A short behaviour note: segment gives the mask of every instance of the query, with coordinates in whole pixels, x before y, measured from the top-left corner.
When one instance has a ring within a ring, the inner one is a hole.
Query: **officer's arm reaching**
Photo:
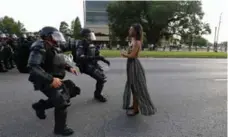
[[[109,65],[110,65],[110,62],[109,61],[104,58],[106,57],[101,56],[100,53],[99,49],[96,49],[96,53],[95,53],[97,58],[99,59],[97,60],[100,60]]]
[[[76,58],[81,61],[88,61],[96,59],[92,56],[89,56],[85,55],[84,51],[83,46],[80,45],[80,47],[79,45],[76,51]]]
[[[77,49],[76,54],[76,58],[81,61],[87,61],[96,60],[100,60],[108,64],[109,65],[110,65],[109,61],[107,61],[104,57],[99,55],[95,56],[91,56],[85,55],[84,51],[83,46],[79,46]]]
[[[70,72],[77,75],[80,73],[78,72],[77,71],[77,70],[68,64],[66,62],[65,67],[65,69]]]

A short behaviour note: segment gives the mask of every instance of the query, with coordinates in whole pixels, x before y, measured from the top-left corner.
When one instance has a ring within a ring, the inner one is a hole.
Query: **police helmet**
[[[7,33],[4,35],[7,37],[11,36]]]
[[[80,34],[81,36],[90,40],[96,40],[96,35],[95,37],[94,31],[93,33],[90,29],[84,28],[80,31]]]
[[[10,36],[14,39],[17,39],[18,38],[16,34],[12,34],[12,36]]]
[[[32,33],[29,33],[28,36],[30,37],[34,37],[36,36]]]
[[[26,38],[25,39],[28,37],[26,36],[28,35],[24,34],[23,33],[22,38]]]
[[[1,35],[0,33],[0,38],[6,38],[6,36],[3,32]]]
[[[59,29],[55,29],[57,28],[47,26],[47,27],[42,28],[39,32],[40,37],[43,39],[47,38],[45,37],[50,37],[56,42],[66,42],[66,41],[62,33],[57,30]]]

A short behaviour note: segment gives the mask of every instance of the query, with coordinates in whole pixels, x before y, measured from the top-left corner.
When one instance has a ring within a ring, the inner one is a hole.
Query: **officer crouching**
[[[102,102],[106,102],[107,100],[102,94],[102,89],[103,91],[104,84],[107,80],[103,70],[99,64],[98,65],[98,61],[102,61],[107,64],[110,65],[110,62],[100,55],[100,53],[97,47],[94,46],[93,42],[96,38],[94,33],[89,29],[83,28],[80,33],[83,40],[79,41],[77,46],[72,48],[72,53],[74,61],[79,68],[81,73],[87,74],[97,81],[96,84],[94,93],[94,97],[97,101]]]
[[[51,108],[55,107],[54,114],[55,118],[55,122],[54,133],[57,134],[67,136],[73,134],[73,130],[67,127],[67,122],[66,124],[67,116],[67,107],[70,106],[70,98],[74,97],[80,93],[80,88],[77,87],[72,81],[68,80],[63,81],[62,79],[65,77],[65,69],[72,73],[77,74],[76,70],[65,62],[64,57],[60,49],[57,45],[58,42],[64,42],[65,40],[61,32],[59,32],[56,28],[50,27],[45,27],[39,32],[41,39],[42,40],[38,40],[31,45],[31,50],[28,62],[28,66],[30,71],[29,81],[33,83],[35,90],[39,90],[48,97],[47,101],[42,99],[36,103],[35,102],[32,106],[35,111],[38,118],[42,119],[46,119],[45,110]]]

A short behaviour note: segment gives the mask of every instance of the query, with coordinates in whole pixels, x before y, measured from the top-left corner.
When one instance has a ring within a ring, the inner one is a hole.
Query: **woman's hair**
[[[134,30],[136,34],[135,37],[136,40],[140,40],[142,43],[143,39],[143,29],[141,25],[142,24],[135,23],[137,24],[133,24],[132,27]]]

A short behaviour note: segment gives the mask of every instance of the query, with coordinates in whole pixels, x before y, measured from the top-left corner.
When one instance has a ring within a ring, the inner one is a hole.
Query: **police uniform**
[[[6,67],[4,63],[5,55],[4,49],[5,47],[5,43],[6,35],[5,34],[0,34],[0,72],[7,72],[8,70],[7,71]]]
[[[100,56],[99,49],[94,46],[92,41],[94,36],[95,35],[90,33],[93,33],[88,29],[83,29],[81,32],[81,34],[84,39],[79,42],[76,48],[73,48],[72,51],[73,56],[74,60],[82,73],[89,75],[97,81],[96,86],[96,88],[94,94],[95,99],[101,102],[106,102],[106,100],[101,93],[103,89],[104,85],[104,84],[106,81],[106,77],[102,69],[98,63],[96,62],[100,60],[110,65],[109,61],[107,61],[104,57]]]
[[[42,100],[32,105],[33,109],[36,111],[36,115],[41,119],[46,119],[45,110],[54,107],[55,109],[55,122],[54,133],[62,135],[69,135],[73,134],[73,130],[67,127],[66,123],[67,115],[67,108],[70,104],[70,98],[75,96],[80,93],[80,89],[74,85],[74,84],[71,80],[63,81],[63,85],[58,88],[53,88],[49,86],[53,81],[54,77],[61,79],[65,78],[65,70],[70,71],[71,66],[66,63],[64,59],[63,54],[61,54],[61,49],[55,46],[48,45],[44,40],[38,40],[31,46],[31,50],[28,62],[28,65],[30,69],[30,74],[29,81],[33,83],[35,90],[39,90],[49,98],[46,100]],[[55,33],[59,35],[61,34],[57,29],[50,27],[46,27],[41,30],[41,36],[43,35],[47,36],[50,34]]]
[[[18,39],[18,45],[16,49],[14,54],[14,58],[17,68],[20,71],[18,72],[24,73],[28,73],[28,69],[27,66],[28,60],[30,49],[30,47],[34,41],[28,41],[26,35],[24,35]]]

